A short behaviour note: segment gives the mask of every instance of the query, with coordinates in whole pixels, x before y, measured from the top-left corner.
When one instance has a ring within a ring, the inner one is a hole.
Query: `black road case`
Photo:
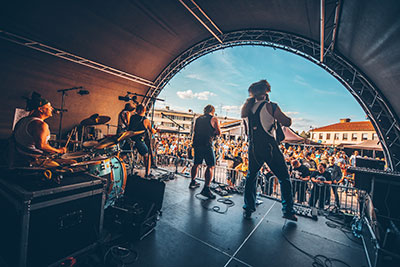
[[[5,262],[11,266],[47,266],[64,258],[94,247],[102,230],[105,196],[104,184],[102,180],[92,175],[84,173],[70,175],[63,178],[59,184],[48,182],[43,182],[38,176],[3,173],[0,179],[0,209],[1,213],[0,226],[0,253]]]

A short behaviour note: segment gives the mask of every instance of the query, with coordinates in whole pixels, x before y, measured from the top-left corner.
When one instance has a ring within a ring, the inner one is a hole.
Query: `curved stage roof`
[[[130,91],[143,94],[157,95],[162,87],[158,79],[164,70],[169,70],[177,59],[182,58],[182,65],[190,58],[181,57],[206,40],[213,40],[213,49],[224,48],[224,38],[233,32],[250,33],[246,30],[266,30],[285,35],[285,47],[293,48],[293,37],[303,39],[295,48],[299,51],[310,56],[315,60],[320,57],[320,32],[324,30],[326,57],[320,66],[325,67],[349,89],[370,117],[386,149],[386,156],[394,169],[400,169],[400,140],[399,136],[400,94],[398,88],[400,78],[400,2],[395,0],[384,0],[323,1],[325,9],[324,27],[320,27],[320,0],[283,1],[237,0],[163,0],[79,1],[75,0],[62,4],[51,1],[31,1],[10,3],[0,10],[0,73],[2,92],[6,92],[7,100],[1,99],[4,111],[0,118],[0,135],[5,136],[10,133],[14,108],[22,105],[21,96],[27,96],[34,90],[47,95],[56,106],[60,104],[62,98],[56,89],[78,86],[92,87],[91,95],[85,98],[70,94],[67,100],[70,112],[65,119],[65,126],[69,127],[94,113],[118,113],[124,104],[115,97]],[[310,50],[304,50],[301,45],[310,41]],[[257,41],[257,35],[251,35],[248,40]],[[281,44],[282,37],[270,42]],[[329,60],[340,56],[340,60]]]

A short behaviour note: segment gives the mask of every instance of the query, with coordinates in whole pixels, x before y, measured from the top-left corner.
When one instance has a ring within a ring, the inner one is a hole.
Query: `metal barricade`
[[[292,191],[294,202],[305,207],[315,207],[321,210],[333,210],[340,211],[348,214],[359,215],[360,213],[359,197],[361,192],[356,188],[351,185],[346,186],[335,184],[317,184],[310,181],[305,181],[291,177]],[[243,172],[223,166],[215,165],[213,175],[213,182],[224,184],[234,187],[240,188],[244,188],[245,182],[245,178]],[[275,176],[268,176],[258,173],[258,187],[260,187],[262,195],[277,200],[281,200],[281,192],[278,178]],[[161,167],[175,167],[176,161],[176,156],[164,155],[157,155],[157,164]],[[190,170],[193,165],[193,161],[183,158],[178,160],[178,172],[183,174],[190,175]],[[198,167],[197,178],[204,179],[205,175],[206,165],[203,164]]]
[[[359,197],[362,192],[358,189],[351,186],[345,186],[334,184],[317,184],[310,181],[304,181],[299,179],[291,178],[293,201],[300,205],[308,207],[315,207],[321,210],[334,210],[349,214],[356,215],[360,215]],[[276,176],[272,176],[266,179],[264,175],[265,182],[263,188],[263,194],[268,197],[273,199],[280,200],[281,196],[279,182]]]

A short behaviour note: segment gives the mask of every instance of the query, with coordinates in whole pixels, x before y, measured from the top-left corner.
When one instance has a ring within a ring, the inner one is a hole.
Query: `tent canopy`
[[[345,145],[342,147],[347,148],[355,149],[372,150],[377,150],[381,151],[383,150],[381,145],[380,144],[379,140],[366,140],[358,144],[350,145]]]

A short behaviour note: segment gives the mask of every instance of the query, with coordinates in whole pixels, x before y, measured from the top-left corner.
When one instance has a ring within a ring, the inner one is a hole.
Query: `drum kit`
[[[144,133],[144,131],[126,131],[119,134],[110,136],[99,140],[89,140],[81,143],[81,151],[77,151],[63,154],[60,158],[65,161],[74,163],[64,164],[63,169],[67,168],[73,171],[74,169],[85,170],[91,174],[107,180],[106,191],[106,200],[104,208],[114,205],[115,201],[124,194],[125,187],[128,173],[127,168],[120,155],[122,151],[119,144],[133,137]],[[88,126],[104,124],[110,120],[110,117],[106,116],[100,116],[96,114],[80,122],[82,126]],[[70,134],[66,146],[68,145],[71,136]],[[129,166],[130,170],[132,170],[133,166]]]

